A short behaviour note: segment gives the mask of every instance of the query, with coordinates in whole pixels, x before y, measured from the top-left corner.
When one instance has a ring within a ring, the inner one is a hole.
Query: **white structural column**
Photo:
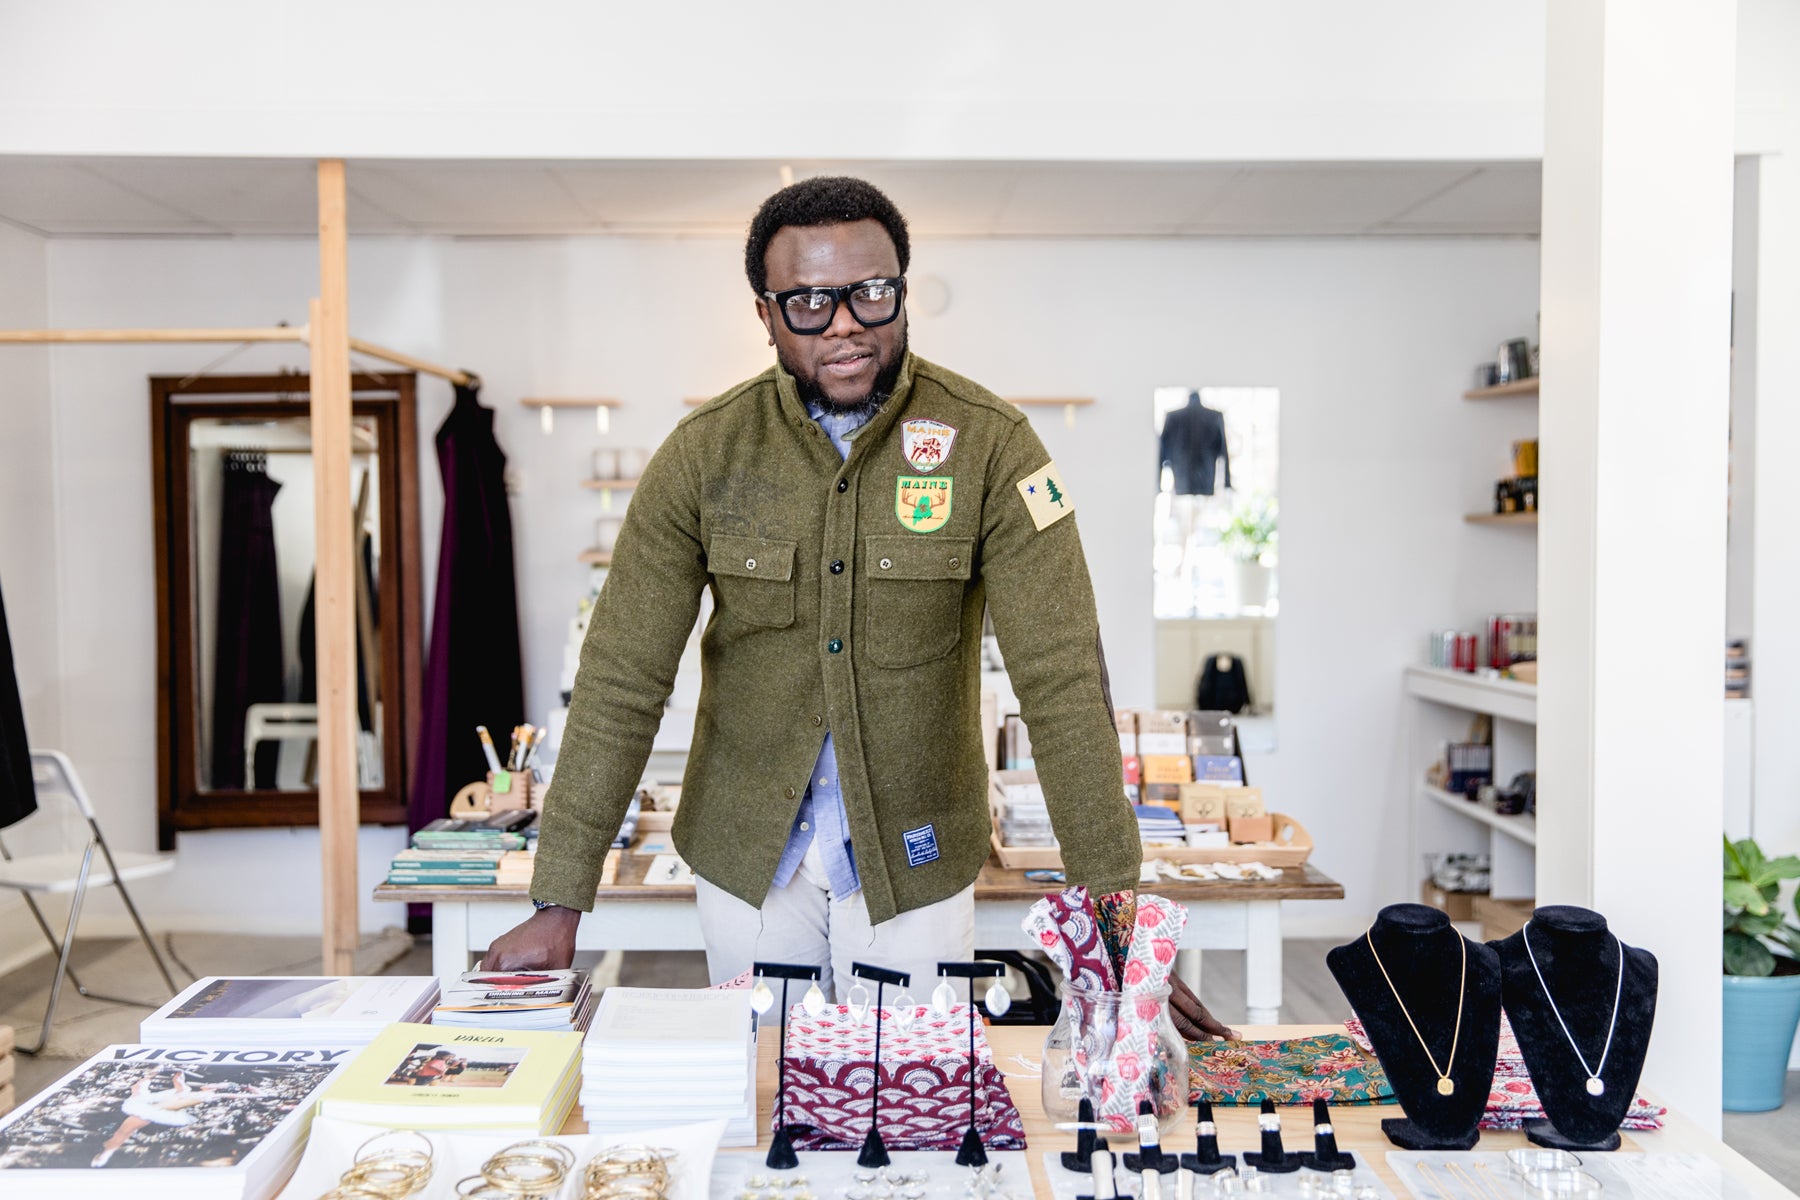
[[[1587,905],[1604,913],[1620,937],[1656,952],[1662,964],[1660,1002],[1645,1083],[1714,1133],[1720,1112],[1719,840],[1722,823],[1722,644],[1724,624],[1736,4],[1659,0],[1560,0],[1548,7],[1543,217],[1541,450],[1538,902]]]

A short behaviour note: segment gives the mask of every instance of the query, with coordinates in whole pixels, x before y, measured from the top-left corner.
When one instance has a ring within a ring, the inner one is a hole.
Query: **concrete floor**
[[[17,1057],[15,1087],[20,1100],[41,1091],[106,1043],[136,1041],[136,1025],[148,1010],[86,1000],[66,990],[50,1057]],[[316,939],[231,937],[226,935],[172,934],[163,940],[174,952],[177,982],[185,982],[184,968],[198,974],[317,974]],[[1800,1072],[1789,1077],[1787,1106],[1769,1113],[1725,1115],[1724,1140],[1786,1186],[1800,1191]],[[1282,1023],[1335,1023],[1350,1013],[1323,960],[1331,942],[1290,940],[1286,945]],[[73,965],[90,989],[151,998],[158,981],[141,945],[133,941],[97,939],[78,944]],[[0,1024],[13,1024],[24,1042],[34,1040],[41,1020],[52,961],[47,956],[0,979]],[[702,987],[708,982],[703,955],[696,952],[636,952],[625,955],[618,982],[631,987]],[[358,952],[357,970],[371,974],[430,975],[430,944],[395,932],[371,938]],[[1202,999],[1226,1023],[1242,1022],[1243,954],[1211,951],[1204,957]]]

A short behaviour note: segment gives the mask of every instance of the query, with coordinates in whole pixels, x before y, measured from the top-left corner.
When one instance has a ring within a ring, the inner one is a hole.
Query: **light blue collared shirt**
[[[853,894],[860,889],[860,880],[853,854],[843,801],[832,734],[828,731],[775,874],[772,886],[785,887],[790,883],[815,838],[819,839],[820,857],[825,868],[833,896],[839,898]],[[818,401],[807,402],[808,413],[818,422],[842,457],[847,459],[851,447],[850,436],[874,414],[867,412],[843,414]]]

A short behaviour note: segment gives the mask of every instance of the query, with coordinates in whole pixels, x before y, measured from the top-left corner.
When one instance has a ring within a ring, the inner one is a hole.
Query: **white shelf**
[[[1528,846],[1536,846],[1535,818],[1527,815],[1501,815],[1489,805],[1479,802],[1470,802],[1460,795],[1427,785],[1421,785],[1421,795],[1455,812],[1485,825]]]
[[[1534,725],[1536,721],[1536,686],[1513,680],[1425,666],[1406,667],[1406,688],[1410,695],[1440,704]]]

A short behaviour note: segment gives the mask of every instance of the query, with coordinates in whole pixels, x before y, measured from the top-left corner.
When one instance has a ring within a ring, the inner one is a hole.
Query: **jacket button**
[[[836,486],[839,493],[843,493],[847,491],[848,487],[848,481],[844,479],[839,479]]]
[[[960,562],[959,558],[953,557],[948,560],[948,566],[952,569],[958,568],[960,566]]]
[[[817,727],[822,725],[822,717],[818,715],[815,715],[811,718],[813,726]]]
[[[891,568],[893,564],[891,558],[884,558],[880,560],[879,565],[881,569],[886,570]]]
[[[841,574],[844,569],[844,564],[842,560],[834,560],[830,565],[830,571],[834,574]]]
[[[756,560],[752,558],[745,561],[745,568],[752,571],[756,569]]]
[[[796,796],[796,790],[792,787],[785,788],[785,797],[789,799],[794,799]]]
[[[843,645],[842,639],[834,638],[827,643],[827,648],[829,652],[835,654],[841,652]]]

